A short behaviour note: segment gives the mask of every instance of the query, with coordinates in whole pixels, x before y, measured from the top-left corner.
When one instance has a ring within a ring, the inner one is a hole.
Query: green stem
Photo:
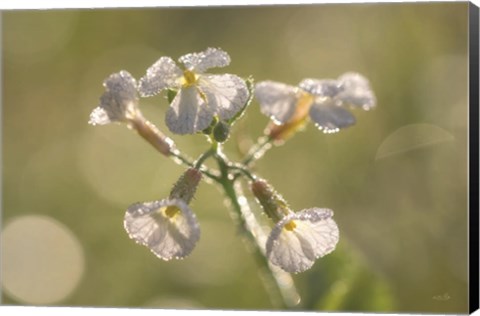
[[[193,167],[193,163],[186,157],[182,155],[180,151],[177,149],[171,151],[171,156],[172,156],[176,159],[179,164],[183,164],[182,163],[188,166]]]
[[[260,234],[261,227],[252,216],[254,216],[249,209],[247,202],[239,186],[235,184],[229,173],[230,169],[238,169],[227,163],[222,155],[217,154],[215,156],[219,166],[221,174],[219,183],[223,188],[228,199],[230,200],[233,212],[232,217],[241,231],[248,248],[253,250],[253,254],[259,268],[264,284],[274,306],[283,309],[295,307],[299,303],[300,298],[293,283],[293,280],[289,274],[279,269],[272,269],[265,255],[265,251],[262,246],[265,242],[266,238],[264,233]],[[252,227],[255,222],[257,227]]]
[[[232,164],[228,166],[230,167],[228,168],[239,171],[240,173],[235,174],[233,178],[233,182],[234,181],[242,174],[245,175],[248,179],[253,181],[256,180],[256,176],[252,174],[249,170],[238,164]]]
[[[243,160],[242,164],[246,166],[261,158],[266,152],[267,150],[271,148],[272,140],[272,139],[267,136],[258,139],[257,143],[250,149],[248,154],[246,158]]]
[[[220,178],[207,168],[204,166],[202,166],[203,161],[207,158],[215,153],[215,152],[211,149],[206,152],[201,156],[200,157],[195,164],[189,159],[182,155],[180,151],[176,149],[172,151],[171,151],[170,155],[173,156],[175,161],[180,164],[183,164],[189,167],[193,167],[200,170],[204,175],[213,180],[218,182]]]
[[[268,236],[268,232],[266,232],[264,227],[261,226],[251,209],[247,199],[244,197],[242,188],[240,183],[236,183],[234,187],[238,200],[244,202],[240,204],[242,216],[246,219],[247,228],[253,236],[255,244],[259,250],[261,257],[259,258],[261,262],[266,262],[264,269],[266,274],[267,279],[271,279],[270,283],[281,295],[283,301],[283,305],[293,309],[294,308],[299,308],[301,300],[298,292],[295,286],[292,276],[278,267],[269,264],[266,254],[265,246]]]
[[[199,169],[202,165],[205,160],[211,156],[216,153],[216,148],[213,148],[212,146],[212,148],[202,154],[197,160],[194,165],[194,168]]]

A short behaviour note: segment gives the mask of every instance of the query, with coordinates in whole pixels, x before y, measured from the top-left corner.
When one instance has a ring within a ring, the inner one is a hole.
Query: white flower
[[[278,222],[270,234],[266,244],[267,258],[274,264],[279,266],[284,270],[291,273],[299,273],[311,268],[317,258],[325,256],[334,250],[339,239],[339,232],[336,222],[332,219],[333,211],[329,209],[312,208],[303,210],[297,213],[291,213]]]
[[[165,156],[169,156],[174,146],[173,141],[167,137],[151,123],[145,120],[141,112],[138,107],[139,101],[136,80],[126,71],[123,70],[118,73],[114,73],[104,80],[103,84],[106,90],[100,98],[100,105],[93,110],[90,115],[89,124],[96,125],[103,125],[115,122],[126,123],[128,127],[133,129],[156,149]]]
[[[287,124],[291,119],[299,120],[307,117],[307,113],[317,127],[327,133],[334,133],[355,123],[355,117],[344,106],[359,107],[367,111],[374,107],[376,102],[376,98],[369,85],[368,80],[359,74],[353,73],[346,73],[336,80],[328,79],[323,80],[313,79],[305,79],[296,87],[276,82],[266,81],[258,83],[255,88],[255,96],[260,104],[262,113],[268,116],[278,124]]]
[[[330,80],[305,79],[298,85],[301,89],[315,96],[315,101],[310,110],[310,117],[320,129],[322,129],[327,133],[335,132],[342,128],[355,124],[355,117],[347,110],[343,106],[359,107],[365,110],[369,110],[374,107],[376,103],[376,99],[370,87],[368,80],[359,74],[353,73],[347,73],[339,77],[336,81]]]
[[[180,199],[166,199],[157,201],[132,204],[125,213],[124,226],[130,237],[138,243],[146,246],[157,256],[163,260],[180,259],[184,258],[190,254],[200,237],[200,229],[195,215],[184,201]]]
[[[230,62],[230,57],[226,52],[215,48],[209,48],[203,52],[187,54],[179,58],[179,62],[184,65],[184,70],[180,69],[170,57],[162,57],[147,70],[147,74],[139,80],[139,91],[142,96],[146,97],[154,95],[165,89],[179,89],[166,115],[166,124],[173,133],[180,134],[191,134],[203,130],[209,126],[214,116],[218,115],[221,120],[227,120],[231,118],[243,108],[248,99],[248,90],[245,81],[238,76],[230,74],[216,75],[204,73],[208,68],[227,66]]]
[[[103,83],[106,90],[100,99],[100,105],[91,112],[90,117],[89,124],[96,125],[103,125],[114,122],[127,122],[135,118],[138,114],[138,99],[135,79],[126,71],[120,71],[109,76]]]

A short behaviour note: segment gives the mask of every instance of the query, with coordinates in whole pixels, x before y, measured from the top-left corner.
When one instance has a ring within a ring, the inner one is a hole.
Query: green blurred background
[[[312,125],[283,146],[270,150],[254,170],[271,182],[296,210],[314,206],[333,208],[340,231],[338,250],[318,261],[310,271],[293,276],[303,300],[299,309],[330,311],[467,313],[467,76],[468,2],[461,3],[293,5],[287,6],[65,10],[2,12],[3,145],[2,232],[2,304],[265,310],[274,309],[258,275],[254,261],[240,239],[227,210],[221,190],[203,182],[192,205],[199,219],[203,235],[193,254],[182,261],[164,262],[128,238],[122,224],[125,209],[133,202],[164,198],[184,168],[157,153],[135,134],[120,125],[93,127],[86,123],[103,90],[102,81],[110,74],[125,69],[138,79],[161,56],[177,57],[209,47],[221,47],[232,56],[231,66],[211,72],[251,75],[258,81],[270,79],[294,85],[306,77],[335,78],[347,71],[357,71],[369,78],[378,99],[378,107],[371,112],[355,111],[358,124],[337,134],[324,135]],[[239,148],[259,137],[268,121],[254,101],[242,122],[238,123],[226,151],[233,160],[242,158]],[[147,118],[167,133],[163,120],[167,105],[163,95],[142,100],[142,110]],[[201,135],[178,137],[169,134],[183,151],[194,158],[209,146]]]

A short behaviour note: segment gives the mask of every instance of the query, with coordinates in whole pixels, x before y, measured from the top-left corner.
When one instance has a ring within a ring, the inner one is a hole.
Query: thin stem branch
[[[171,151],[171,156],[172,156],[177,159],[180,164],[182,163],[188,166],[193,167],[193,162],[188,158],[182,155],[180,151],[177,149],[175,149]]]
[[[267,136],[263,136],[265,137],[260,137],[255,145],[253,145],[249,152],[247,156],[242,162],[243,165],[247,166],[259,159],[272,147],[272,139]]]
[[[204,175],[213,180],[217,182],[221,179],[220,178],[219,176],[214,174],[213,171],[209,170],[206,166],[202,166],[203,161],[214,153],[210,150],[206,152],[199,158],[195,164],[188,158],[181,154],[181,152],[177,149],[175,149],[171,151],[170,155],[174,157],[179,164],[183,164],[190,167],[195,167],[195,168],[200,170]]]
[[[205,160],[214,154],[215,154],[216,150],[215,148],[212,148],[202,154],[197,160],[194,165],[194,168],[199,169],[202,165]]]
[[[253,181],[254,180],[256,179],[256,176],[254,175],[247,169],[241,165],[237,164],[230,164],[229,167],[230,169],[239,171],[239,173],[236,173],[233,178],[233,182],[234,181],[242,174],[245,175],[248,179]]]

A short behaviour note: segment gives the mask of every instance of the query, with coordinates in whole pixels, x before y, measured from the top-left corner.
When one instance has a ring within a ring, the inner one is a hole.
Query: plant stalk
[[[221,174],[219,182],[231,204],[231,208],[233,212],[233,218],[237,226],[241,232],[248,249],[251,249],[260,271],[261,278],[270,297],[272,304],[276,307],[282,309],[287,309],[292,308],[298,305],[300,301],[300,297],[296,289],[290,274],[270,265],[265,255],[264,245],[266,241],[266,235],[252,213],[239,184],[235,184],[229,172],[229,165],[224,159],[222,155],[215,155]]]

